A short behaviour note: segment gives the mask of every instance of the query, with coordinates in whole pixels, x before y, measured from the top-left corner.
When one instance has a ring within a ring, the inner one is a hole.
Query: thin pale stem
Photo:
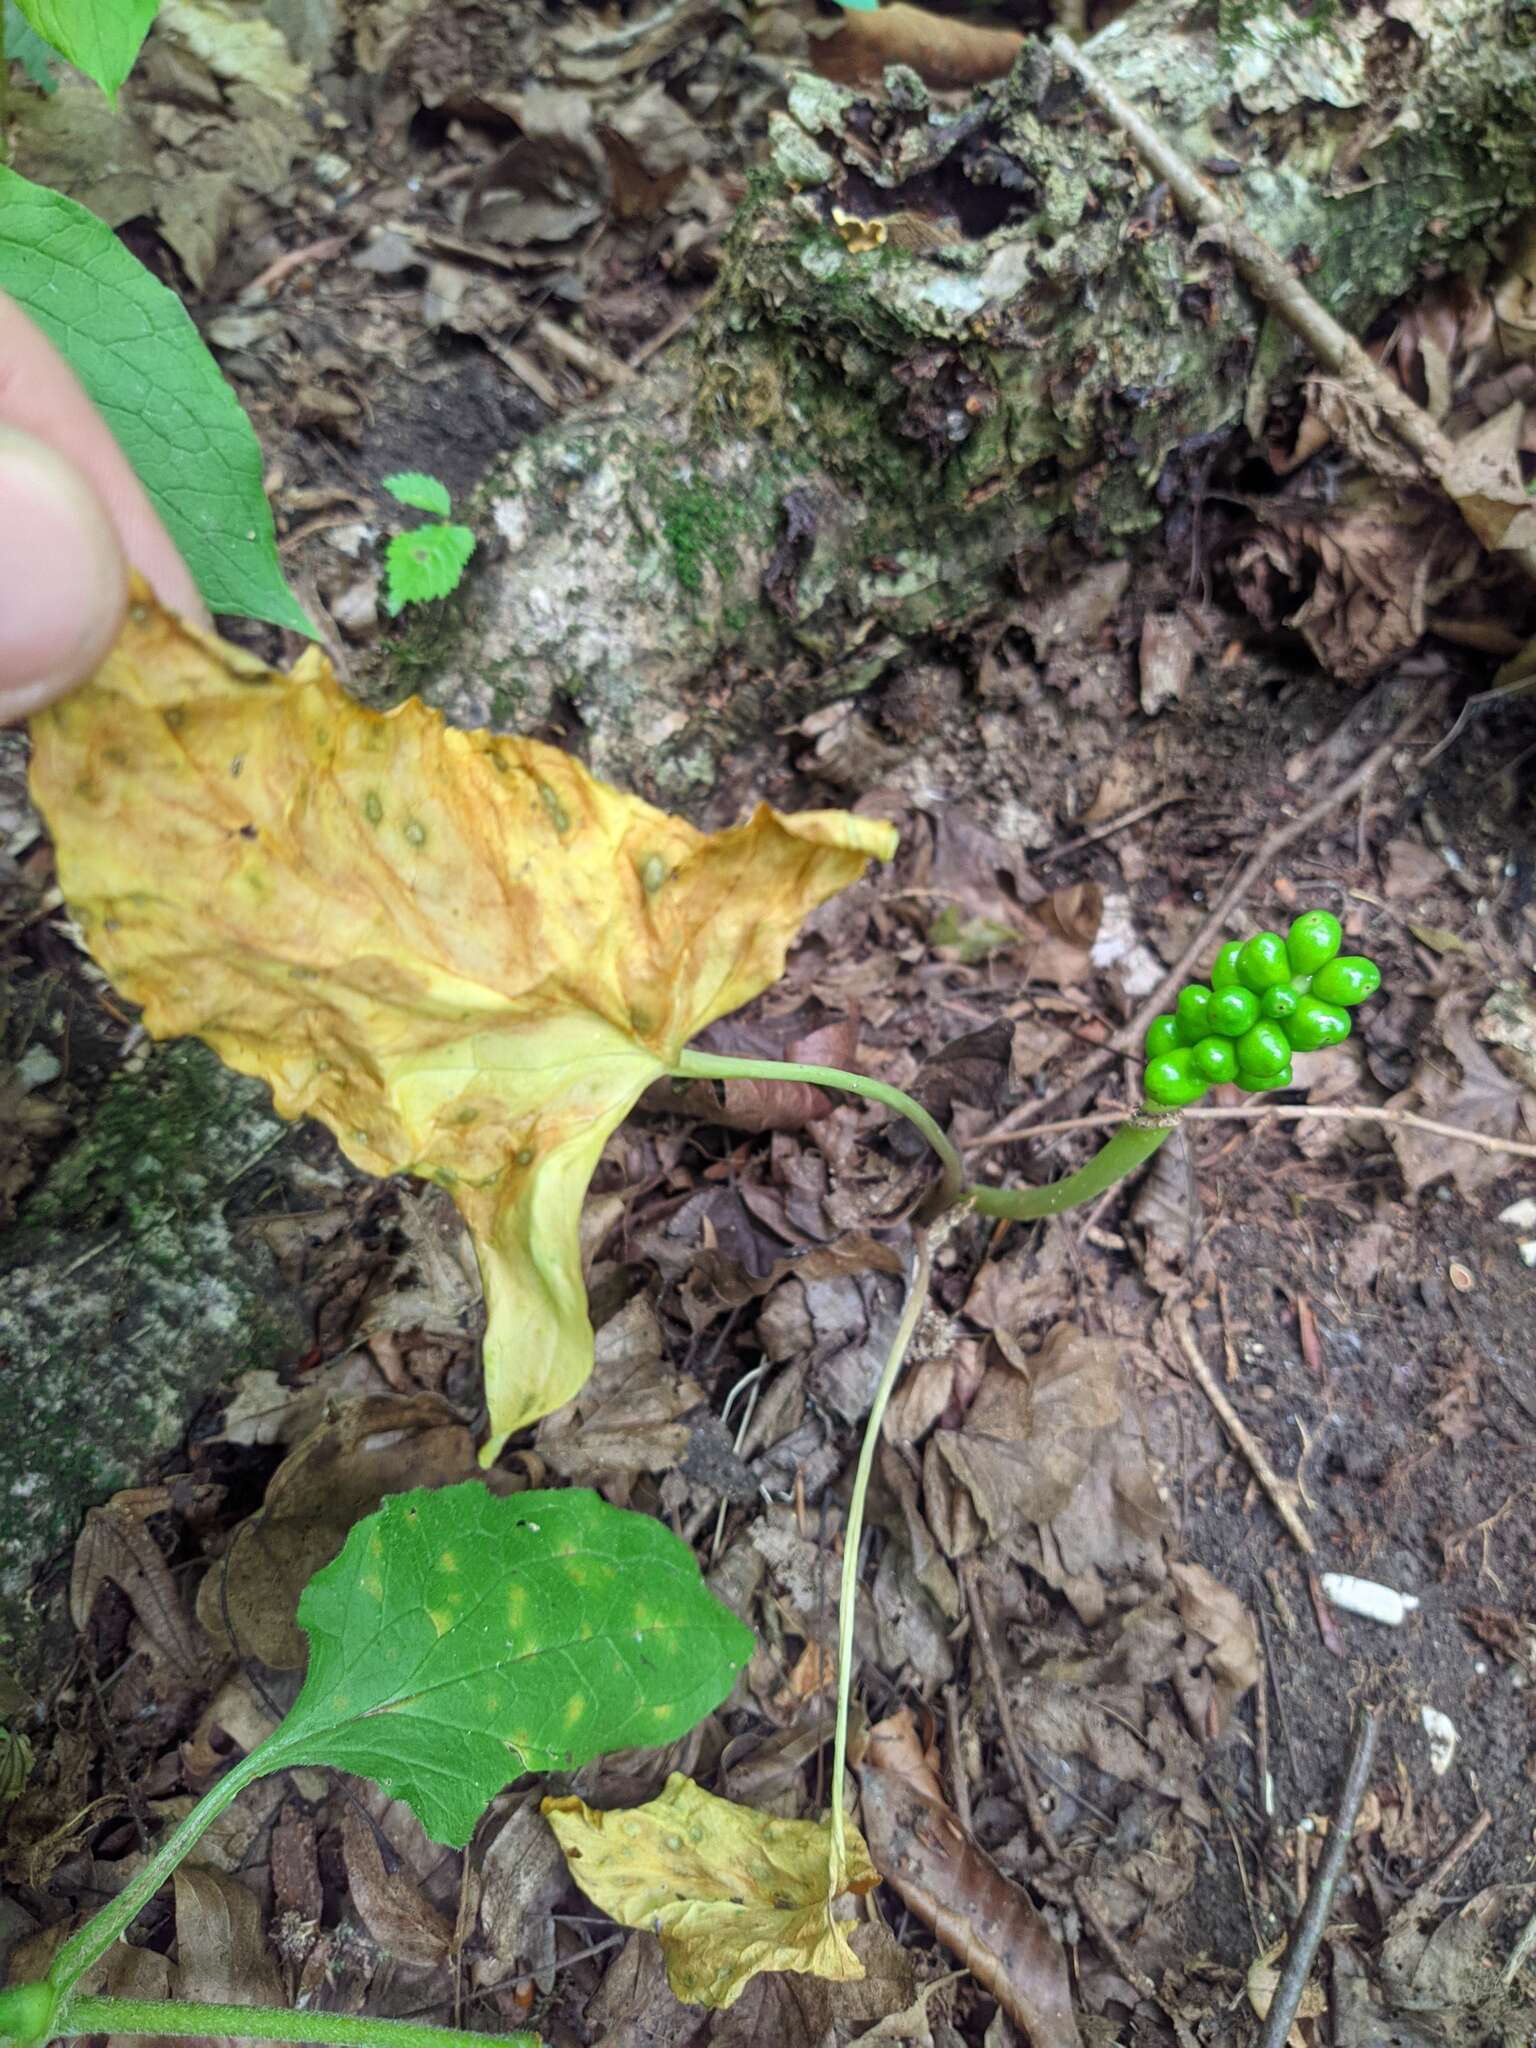
[[[966,1189],[966,1198],[979,1213],[1014,1220],[1030,1220],[1057,1215],[1097,1198],[1148,1161],[1178,1126],[1181,1111],[1144,1108],[1128,1117],[1086,1165],[1062,1180],[1031,1188],[1003,1188],[973,1185]]]
[[[932,1254],[926,1230],[915,1231],[913,1261],[906,1301],[867,1419],[851,1493],[844,1539],[839,1600],[838,1647],[838,1682],[831,1789],[830,1826],[832,1846],[831,1897],[841,1889],[846,1866],[846,1822],[844,1800],[848,1723],[852,1688],[856,1603],[865,1501],[883,1419],[928,1296]]]
[[[272,1742],[260,1744],[217,1782],[167,1837],[139,1874],[57,1952],[46,1980],[57,1993],[64,1993],[126,1932],[138,1914],[181,1863],[204,1832],[247,1785],[281,1765]],[[154,2032],[178,2029],[128,2028],[105,2031]],[[218,2028],[181,2029],[190,2032],[218,2032]],[[104,2031],[95,2027],[78,2027],[77,2032]]]
[[[0,166],[8,165],[10,160],[9,137],[10,102],[10,61],[6,44],[6,25],[4,0],[0,0]]]
[[[904,1092],[870,1077],[829,1067],[712,1054],[685,1048],[672,1071],[677,1077],[709,1079],[753,1079],[804,1082],[878,1101],[907,1119],[922,1134],[941,1162],[944,1173],[932,1207],[937,1213],[961,1201],[965,1184],[964,1167],[956,1148],[929,1112]]]
[[[279,2043],[335,2043],[340,2048],[540,2048],[538,2036],[523,2032],[511,2036],[450,2029],[407,2021],[271,2008],[207,2003],[171,2003],[106,1997],[81,1997],[71,2004],[53,2030],[59,2039],[85,2035],[242,2038]]]

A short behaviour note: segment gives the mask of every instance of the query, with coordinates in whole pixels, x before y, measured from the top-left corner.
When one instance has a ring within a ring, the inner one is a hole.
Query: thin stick
[[[1258,2044],[1258,2048],[1285,2048],[1348,1856],[1353,1831],[1366,1790],[1375,1750],[1379,1724],[1377,1708],[1366,1706],[1361,1709],[1345,1781],[1317,1876],[1287,1949],[1285,1962]]]
[[[1021,1739],[1005,1692],[993,1634],[982,1600],[975,1558],[962,1561],[959,1576],[966,1593],[973,1634],[980,1650],[986,1679],[996,1704],[1003,1743],[1026,1804],[1027,1815],[1043,1846],[1053,1850],[1057,1845],[1045,1812],[1034,1796],[1032,1771],[1054,1784],[1112,1831],[1118,1826],[1113,1816],[1097,1805],[1077,1787],[1067,1782],[1064,1767],[1057,1767]]]
[[[1358,342],[1306,289],[1289,264],[1203,182],[1191,165],[1139,111],[1119,93],[1089,57],[1058,29],[1047,37],[1052,52],[1073,71],[1094,101],[1122,128],[1142,158],[1165,180],[1185,214],[1225,244],[1239,273],[1261,301],[1293,330],[1323,367],[1366,394],[1403,443],[1417,455],[1432,478],[1441,480],[1456,451],[1435,420],[1377,365]]]
[[[1484,1807],[1451,1846],[1415,1894],[1415,1902],[1429,1894],[1441,1894],[1452,1872],[1491,1827],[1493,1819],[1491,1811]]]
[[[1253,1472],[1286,1529],[1303,1553],[1310,1556],[1316,1549],[1312,1538],[1302,1521],[1286,1485],[1273,1470],[1264,1451],[1235,1410],[1203,1359],[1187,1308],[1179,1304],[1170,1311],[1170,1321],[1189,1370]]]
[[[979,1650],[987,1682],[997,1713],[1004,1749],[1024,1803],[1031,1830],[1041,1847],[1053,1851],[1057,1843],[1041,1803],[1030,1759],[1018,1735],[1002,1680],[1000,1665],[983,1604],[974,1556],[961,1561],[960,1574],[972,1622],[973,1638]]]
[[[914,1231],[913,1260],[906,1301],[886,1360],[865,1427],[849,1503],[841,1571],[838,1626],[838,1678],[830,1811],[831,1857],[830,1898],[841,1890],[846,1866],[846,1819],[844,1809],[847,1739],[854,1660],[855,1618],[865,1500],[884,1415],[928,1296],[932,1258],[928,1233],[920,1228]]]
[[[1146,801],[1129,811],[1042,853],[1041,863],[1048,865],[1066,856],[1110,837],[1171,805],[1192,800],[1187,794],[1173,793]]]
[[[944,1687],[947,1757],[951,1782],[951,1792],[956,1816],[964,1832],[969,1836],[973,1831],[969,1778],[966,1771],[960,1736],[961,1716],[958,1686],[951,1684]]]
[[[1498,1137],[1385,1106],[1336,1104],[1277,1104],[1187,1107],[1180,1112],[1183,1119],[1238,1120],[1257,1121],[1272,1117],[1291,1121],[1312,1119],[1346,1121],[1366,1121],[1407,1128],[1465,1143],[1488,1152],[1536,1159],[1536,1144]],[[1123,1122],[1128,1112],[1120,1108],[1033,1126],[1015,1134],[999,1130],[973,1141],[967,1150],[975,1152],[1073,1131],[1113,1127]]]

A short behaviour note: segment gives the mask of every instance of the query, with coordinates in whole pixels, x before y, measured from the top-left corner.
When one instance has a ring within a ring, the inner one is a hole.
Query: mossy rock
[[[142,1479],[154,1460],[178,1443],[199,1398],[245,1371],[298,1355],[310,1341],[301,1307],[281,1285],[272,1253],[257,1233],[240,1227],[239,1212],[297,1162],[301,1139],[273,1115],[265,1088],[231,1072],[199,1044],[154,1048],[140,1070],[115,1075],[73,1147],[57,1160],[0,1245],[0,1631],[0,1662],[27,1684],[46,1653],[65,1559],[85,1508]]]

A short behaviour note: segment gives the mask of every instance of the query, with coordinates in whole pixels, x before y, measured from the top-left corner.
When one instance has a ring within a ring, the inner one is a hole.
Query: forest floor
[[[878,1463],[855,1700],[893,1743],[862,1766],[866,1825],[925,1783],[987,1853],[865,1901],[861,1984],[764,1976],[724,2015],[677,2003],[650,1933],[618,1930],[573,1887],[537,1803],[552,1788],[606,1807],[651,1797],[671,1770],[786,1816],[814,1816],[825,1794],[840,1533],[853,1455],[900,1302],[906,1219],[929,1166],[872,1105],[740,1086],[647,1102],[604,1155],[584,1230],[600,1364],[578,1401],[512,1443],[497,1484],[583,1483],[671,1522],[758,1636],[733,1697],[682,1742],[510,1789],[460,1856],[372,1787],[305,1771],[258,1786],[202,1845],[195,1876],[144,1916],[120,1991],[196,1981],[198,1994],[528,2027],[569,2048],[820,2042],[1006,2043],[1028,1991],[1027,1893],[1066,1950],[1084,2040],[1243,2040],[1263,1972],[1314,1877],[1360,1707],[1379,1707],[1382,1736],[1301,2037],[1349,2048],[1529,2041],[1536,1974],[1516,1947],[1536,1908],[1536,1156],[1536,851],[1532,699],[1454,721],[1506,648],[1488,565],[1465,551],[1454,581],[1457,639],[1437,638],[1414,580],[1427,501],[1378,484],[1297,400],[1305,463],[1240,449],[1180,481],[1163,534],[1134,560],[1027,565],[991,620],[911,652],[865,694],[740,749],[693,821],[723,825],[749,805],[848,806],[899,825],[898,860],[816,913],[779,986],[705,1043],[867,1069],[934,1106],[983,1178],[1048,1179],[1082,1161],[1133,1080],[1105,1045],[1187,946],[1330,907],[1387,979],[1345,1046],[1302,1059],[1287,1104],[1385,1113],[1281,1120],[1220,1089],[1131,1188],[1050,1224],[954,1226]],[[397,695],[453,628],[453,604],[400,628],[381,611],[379,552],[398,520],[380,479],[422,469],[466,495],[494,452],[637,374],[695,313],[772,107],[809,48],[808,9],[409,6],[393,0],[332,37],[335,9],[284,7],[304,68],[256,43],[193,56],[164,32],[110,113],[73,83],[23,109],[19,166],[97,203],[186,301],[259,426],[287,569],[350,684]],[[477,1287],[446,1195],[357,1175],[310,1129],[311,1202],[277,1209],[261,1167],[241,1182],[236,1221],[271,1242],[313,1342],[272,1371],[231,1373],[173,1456],[89,1524],[72,1563],[77,1655],[28,1711],[32,1776],[0,1813],[0,1945],[15,1972],[132,1871],[154,1832],[267,1728],[297,1683],[291,1608],[302,1581],[382,1493],[469,1476],[478,1421]],[[0,762],[11,858],[0,876],[12,1124],[0,1141],[0,1218],[24,1209],[137,1034],[79,973],[9,753]],[[1494,271],[1427,289],[1382,338],[1406,381],[1462,404],[1529,367]],[[1320,1573],[1350,1572],[1418,1600],[1397,1628],[1329,1605]],[[1304,1555],[1212,1405],[1209,1385],[1237,1412],[1311,1536]],[[1209,906],[1277,828],[1311,803],[1322,813],[1213,924]],[[61,1061],[38,988],[92,1016]],[[1475,1130],[1487,1149],[1391,1120],[1395,1110]]]

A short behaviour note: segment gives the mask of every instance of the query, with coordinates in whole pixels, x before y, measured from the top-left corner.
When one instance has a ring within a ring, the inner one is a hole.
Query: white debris
[[[1344,1610],[1389,1626],[1401,1626],[1409,1614],[1420,1607],[1418,1596],[1403,1593],[1385,1585],[1346,1574],[1326,1572],[1321,1575],[1321,1583],[1326,1596],[1332,1604]]]
[[[1536,1228],[1536,1197],[1528,1196],[1511,1204],[1499,1213],[1498,1220],[1517,1230],[1528,1230]]]
[[[1100,971],[1117,969],[1122,988],[1132,1000],[1149,994],[1163,978],[1164,967],[1140,936],[1129,896],[1111,893],[1104,897],[1099,928],[1091,950],[1091,964]]]
[[[1458,1740],[1458,1731],[1448,1716],[1436,1708],[1427,1705],[1421,1708],[1420,1720],[1429,1741],[1431,1766],[1434,1775],[1441,1776],[1447,1772],[1453,1760]]]

